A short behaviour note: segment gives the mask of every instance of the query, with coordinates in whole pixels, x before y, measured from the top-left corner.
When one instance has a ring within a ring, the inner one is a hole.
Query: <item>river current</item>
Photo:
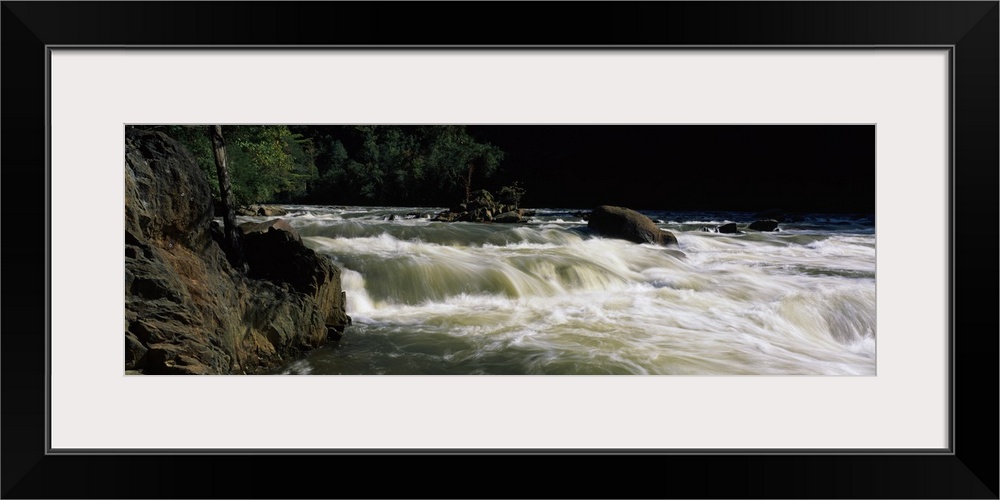
[[[715,233],[703,231],[729,221],[743,225],[754,220],[752,214],[732,213],[641,211],[678,238],[678,247],[662,247],[600,237],[590,231],[577,209],[538,209],[525,225],[432,222],[429,218],[444,208],[286,206],[286,218],[300,233],[306,245],[341,267],[348,314],[354,319],[340,341],[333,341],[276,371],[283,374],[496,375],[516,374],[761,375],[875,375],[876,366],[876,276],[875,225],[873,216],[807,214],[782,223],[778,232]],[[266,220],[262,217],[240,217],[244,220]]]

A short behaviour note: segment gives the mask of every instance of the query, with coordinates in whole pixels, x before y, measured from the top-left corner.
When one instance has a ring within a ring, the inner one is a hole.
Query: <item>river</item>
[[[434,222],[427,218],[444,208],[286,206],[286,219],[299,231],[305,244],[340,267],[352,324],[341,339],[314,350],[276,371],[283,374],[494,375],[518,374],[757,375],[875,375],[876,365],[876,254],[874,217],[809,214],[782,223],[778,232],[713,233],[702,230],[727,222],[749,223],[753,214],[733,213],[642,211],[661,227],[675,233],[679,246],[667,248],[596,236],[575,209],[538,209],[526,225]],[[262,217],[240,217],[244,220],[266,220]]]

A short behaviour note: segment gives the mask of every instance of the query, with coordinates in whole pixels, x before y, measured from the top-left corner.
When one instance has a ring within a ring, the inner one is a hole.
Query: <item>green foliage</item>
[[[432,167],[440,177],[441,183],[439,187],[441,191],[449,193],[453,199],[466,197],[477,182],[492,175],[496,170],[503,158],[503,152],[490,144],[479,143],[469,136],[463,126],[445,126],[439,127],[431,149],[430,160]]]
[[[497,172],[503,158],[503,152],[493,145],[477,141],[463,126],[255,126],[223,126],[223,135],[226,142],[228,170],[236,203],[240,205],[268,202],[301,202],[325,204],[392,205],[429,205],[448,206],[463,198],[468,190],[484,187]],[[208,178],[216,198],[219,192],[211,143],[207,134],[207,126],[153,126],[185,144],[195,157]]]
[[[497,170],[504,153],[494,146],[479,142],[469,135],[464,126],[367,126],[304,126],[291,129],[312,138],[317,152],[315,160],[319,175],[309,187],[309,191],[303,201],[326,204],[395,205],[449,205],[464,196],[467,183],[478,186],[488,181]]]
[[[498,199],[501,204],[511,206],[515,208],[519,208],[521,199],[525,193],[525,190],[518,181],[516,181],[510,185],[502,187],[498,193]]]
[[[287,201],[306,194],[308,183],[318,175],[314,159],[315,149],[310,140],[299,134],[294,134],[285,126],[223,126],[223,134],[226,144],[227,166],[232,186],[235,202],[239,205],[273,201]],[[215,196],[219,197],[219,189],[211,143],[207,134],[207,126],[167,126],[158,128],[183,143],[195,157],[208,178]]]

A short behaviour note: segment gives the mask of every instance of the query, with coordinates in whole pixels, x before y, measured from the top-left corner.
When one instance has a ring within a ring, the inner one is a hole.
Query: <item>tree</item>
[[[225,143],[220,125],[209,126],[208,133],[212,141],[214,157],[224,213],[223,215],[225,238],[228,245],[228,250],[227,254],[232,265],[244,272],[248,271],[242,248],[239,231],[235,224],[235,217],[234,204],[227,166],[226,151]]]
[[[501,188],[498,194],[498,199],[501,204],[507,205],[512,207],[515,209],[519,208],[521,199],[526,192],[519,182],[515,181],[510,185],[505,186]]]
[[[488,143],[479,143],[469,136],[464,126],[442,126],[439,130],[432,147],[431,155],[431,163],[435,167],[442,182],[439,186],[443,192],[450,192],[451,199],[457,199],[460,193],[453,192],[458,188],[467,202],[471,193],[474,177],[485,178],[493,174],[503,159],[503,152],[498,148]]]
[[[309,185],[318,175],[315,159],[317,153],[312,140],[302,135],[292,133],[287,126],[240,125],[223,127],[227,145],[227,169],[231,184],[231,191],[235,206],[241,206],[279,200],[287,201],[305,195]],[[204,132],[204,126],[155,126],[154,129],[161,130],[184,144],[197,159],[201,167],[206,173],[214,196],[221,196],[211,139]]]
[[[227,168],[234,207],[267,202],[292,202],[382,205],[445,205],[465,197],[478,185],[486,184],[498,169],[504,153],[493,145],[477,141],[463,126],[349,125],[326,126],[316,125],[285,126],[263,125],[222,126],[226,140]],[[204,126],[156,126],[186,145],[206,173],[215,196],[222,197],[211,140],[204,132]]]

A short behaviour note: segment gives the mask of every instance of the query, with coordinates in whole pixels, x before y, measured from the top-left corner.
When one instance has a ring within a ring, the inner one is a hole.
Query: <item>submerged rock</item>
[[[769,232],[777,230],[778,225],[778,221],[773,219],[768,219],[764,220],[759,220],[755,221],[748,226],[748,228],[753,230],[760,231]]]
[[[287,211],[282,208],[274,206],[262,206],[257,210],[257,215],[262,216],[276,216],[287,215]]]
[[[658,228],[652,220],[638,212],[622,207],[602,205],[591,212],[588,222],[589,227],[603,236],[623,239],[639,243],[648,243],[664,245],[677,245],[677,239],[671,232]]]
[[[440,213],[432,220],[435,221],[448,222],[452,222],[456,220],[458,215],[456,212],[446,211]]]
[[[718,226],[718,233],[729,234],[735,234],[739,233],[739,231],[736,223],[729,223]]]
[[[207,179],[187,150],[163,133],[126,129],[125,172],[125,369],[150,374],[222,374],[263,372],[327,341],[331,331],[339,332],[349,323],[338,268],[303,245],[287,222],[277,220],[243,226],[245,251],[250,265],[250,277],[232,268],[220,245],[221,229],[211,221],[214,213]]]
[[[523,221],[522,216],[517,212],[511,211],[499,214],[494,220],[494,222],[501,223],[518,223]]]

